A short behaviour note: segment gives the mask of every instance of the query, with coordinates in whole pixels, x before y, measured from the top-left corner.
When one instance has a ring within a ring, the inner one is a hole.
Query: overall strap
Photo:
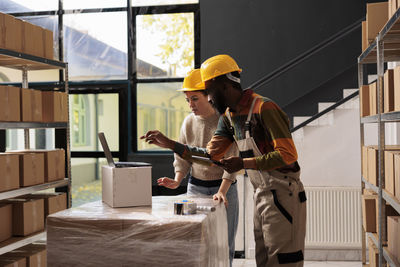
[[[246,122],[245,123],[245,134],[246,138],[250,138],[251,137],[250,134],[250,122],[253,111],[254,106],[256,101],[258,98],[259,97],[255,97],[253,100],[250,108],[249,111]]]
[[[229,109],[228,107],[225,112],[226,117],[228,118],[229,128],[235,141],[237,141],[237,139],[235,135],[233,125],[232,120]]]

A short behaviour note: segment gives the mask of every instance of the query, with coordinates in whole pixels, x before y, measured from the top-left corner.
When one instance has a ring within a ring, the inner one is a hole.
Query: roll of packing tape
[[[189,200],[183,200],[174,203],[174,214],[179,215],[183,215],[196,214],[197,206],[198,205],[194,202]]]
[[[200,211],[204,211],[213,212],[215,211],[215,207],[209,206],[197,206],[197,210]]]

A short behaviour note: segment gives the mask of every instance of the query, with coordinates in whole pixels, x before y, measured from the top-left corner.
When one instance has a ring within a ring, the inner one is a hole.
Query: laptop
[[[151,164],[150,163],[138,162],[114,162],[114,161],[104,134],[105,133],[102,132],[98,133],[98,136],[104,152],[106,158],[109,166],[112,167],[120,168],[129,167],[144,167],[151,166]]]

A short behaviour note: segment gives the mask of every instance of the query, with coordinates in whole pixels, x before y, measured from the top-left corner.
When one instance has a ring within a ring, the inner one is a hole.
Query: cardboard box
[[[0,257],[0,266],[5,267],[26,267],[27,265],[26,258],[21,256],[19,257],[14,257],[10,258]]]
[[[47,92],[42,92],[42,99],[43,121],[46,122],[68,122],[68,111],[67,100],[68,102],[67,94],[62,92],[49,91]]]
[[[46,221],[47,216],[54,213],[67,209],[67,193],[63,193],[59,192],[61,193],[37,193],[25,196],[24,197],[24,198],[31,199],[43,199],[44,201],[44,215]]]
[[[0,204],[0,219],[1,217],[0,224],[0,242],[1,242],[8,239],[12,237],[12,205],[10,204]]]
[[[22,51],[22,26],[23,22],[21,20],[17,19],[10,15],[2,13],[0,13],[0,47],[6,49],[15,51],[20,52]]]
[[[376,115],[378,110],[377,103],[377,83],[375,82],[369,85],[370,92],[369,97],[370,115]]]
[[[400,262],[400,217],[398,216],[390,216],[387,218],[388,246],[388,251],[395,257],[398,262]]]
[[[44,57],[48,59],[54,60],[54,48],[53,41],[54,43],[53,33],[52,31],[45,29],[41,29],[43,30],[44,48],[45,49],[44,53]]]
[[[387,204],[386,206],[385,204],[385,213],[386,217],[393,216],[399,216],[399,214],[397,212],[391,205]],[[379,234],[378,228],[379,226],[379,213],[377,208],[376,213],[376,221],[377,233]],[[379,201],[377,196],[376,200],[376,207],[379,207],[378,201]],[[387,221],[386,219],[386,223],[384,227],[387,229]],[[388,233],[386,230],[386,232],[386,236]],[[387,240],[387,236],[385,237]]]
[[[44,36],[43,28],[39,26],[35,25],[33,25],[32,29],[34,38],[31,39],[33,52],[32,56],[33,55],[40,57],[44,57],[45,55],[45,48],[43,34]]]
[[[378,186],[379,184],[378,177],[379,179],[378,160],[378,147],[376,146],[369,146],[368,149],[368,176],[367,180],[372,184]],[[385,146],[384,151],[398,151],[400,150],[400,146],[396,145],[389,145]]]
[[[44,153],[33,153],[25,152],[11,151],[6,154],[14,155],[18,155],[19,159],[20,185],[22,187],[30,186],[44,183]]]
[[[360,116],[362,117],[371,115],[370,114],[370,92],[369,85],[365,85],[361,86],[359,91],[360,93]]]
[[[373,232],[373,233],[377,231],[376,218],[376,200],[378,196],[377,195],[370,192],[367,194],[363,193],[362,198],[362,205],[363,225],[366,232]]]
[[[398,6],[398,0],[391,0],[392,5],[391,6],[392,10],[391,13],[391,17],[390,15],[389,19],[396,13]]]
[[[152,182],[151,167],[136,167],[118,168],[107,166],[102,166],[102,201],[112,207],[148,206],[152,204]]]
[[[41,91],[37,90],[29,89],[33,92],[31,92],[31,96],[32,100],[31,99],[32,107],[32,116],[33,122],[42,122],[43,118],[42,117],[42,100]]]
[[[368,236],[369,252],[369,267],[379,267],[379,251],[372,240]]]
[[[65,193],[55,193],[51,194],[47,194],[46,198],[45,199],[45,211],[46,217],[51,214],[67,209],[67,194]]]
[[[59,180],[66,178],[65,171],[65,151],[62,149],[56,149],[54,150],[32,150],[20,151],[18,152],[27,153],[36,153],[43,154],[44,158],[44,182],[49,182]]]
[[[22,48],[24,53],[40,57],[44,57],[44,48],[42,28],[38,26],[25,21],[24,22],[22,26],[23,38],[23,42]]]
[[[33,120],[32,107],[32,103],[31,90],[23,88],[21,88],[21,121],[26,122],[32,122]]]
[[[179,196],[158,196],[153,199],[153,206],[125,208],[112,208],[100,201],[89,203],[50,215],[47,220],[47,255],[48,265],[53,267],[64,266],[81,266],[83,262],[88,266],[161,266],[165,267],[208,266],[229,266],[227,227],[225,208],[222,203],[214,204],[211,198],[191,199],[200,206],[216,207],[214,212],[206,212],[193,216],[173,215],[173,201],[182,200]]]
[[[362,51],[365,51],[368,47],[369,45],[366,33],[367,33],[366,30],[366,21],[362,21]]]
[[[21,88],[21,110],[22,108],[21,115],[21,121],[28,122],[42,122],[42,98],[41,91],[37,90]]]
[[[386,23],[387,23],[388,19],[388,2],[381,2],[377,3],[368,3],[367,5],[366,24],[367,32],[367,36],[368,40],[372,40],[376,38],[378,34]]]
[[[394,194],[398,201],[400,201],[400,156],[399,154],[395,154],[394,157],[394,192],[395,190]]]
[[[19,248],[7,253],[0,256],[0,257],[7,258],[19,258],[23,257],[26,259],[28,267],[46,267],[47,265],[46,254],[46,246],[41,244],[29,244],[29,245],[22,247]]]
[[[385,187],[386,191],[393,195],[395,195],[395,172],[394,174],[395,167],[394,158],[395,154],[400,154],[400,152],[389,151],[385,151]]]
[[[397,0],[389,0],[388,3],[388,19],[390,19],[395,13],[397,9]]]
[[[394,111],[394,87],[393,70],[388,69],[385,73],[384,76],[384,112],[390,112]]]
[[[367,146],[363,146],[362,149],[362,174],[363,178],[367,180],[368,178],[368,148]]]
[[[44,230],[44,203],[43,199],[25,199],[21,198],[19,199],[9,199],[2,201],[5,203],[11,203],[13,211],[13,236],[26,236],[31,234],[37,232]]]
[[[68,94],[64,92],[58,92],[58,93],[60,96],[59,101],[61,112],[60,121],[63,122],[68,122],[69,118],[68,105]]]
[[[13,121],[17,122],[21,120],[20,111],[20,88],[16,87],[8,86],[4,86],[0,85],[0,121]]]
[[[396,111],[400,111],[400,66],[398,66],[393,70],[394,88],[394,110]]]
[[[7,191],[14,189],[16,189],[20,187],[20,180],[19,161],[19,157],[16,155],[11,155],[3,153],[0,153],[0,172],[2,175],[0,181],[0,192]]]

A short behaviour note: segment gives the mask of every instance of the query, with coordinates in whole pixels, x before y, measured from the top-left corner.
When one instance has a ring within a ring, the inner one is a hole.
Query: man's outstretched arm
[[[207,146],[207,148],[212,148],[209,154],[206,148],[194,147],[183,144],[170,139],[163,134],[157,130],[149,131],[144,135],[139,138],[144,140],[145,142],[156,145],[160,147],[169,149],[175,152],[181,157],[186,160],[203,164],[205,164],[204,161],[198,161],[191,156],[195,156],[206,157],[211,158],[215,160],[220,160],[223,156],[225,152],[230,148],[231,142],[221,142],[220,138],[216,137],[216,136],[212,138]]]

